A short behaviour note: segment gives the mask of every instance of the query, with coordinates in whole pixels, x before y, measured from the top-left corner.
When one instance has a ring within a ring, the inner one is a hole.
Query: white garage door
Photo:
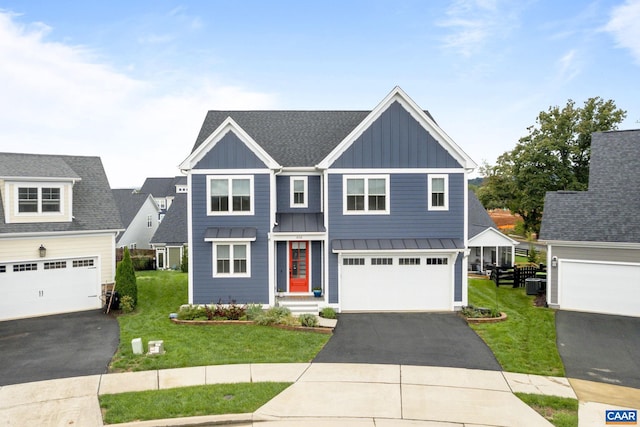
[[[608,263],[571,260],[560,260],[558,267],[558,284],[560,308],[564,309],[609,314],[632,316],[640,316],[640,307],[637,300],[640,295],[640,264],[620,263]]]
[[[431,255],[425,256],[389,254],[343,255],[340,262],[340,305],[342,311],[448,311],[452,310],[453,290],[453,269],[452,260],[446,255]]]
[[[44,261],[38,260],[4,264],[0,265],[0,320],[12,319],[95,309],[99,309],[102,305],[100,294],[100,284],[96,258],[82,258],[80,259],[48,260]]]

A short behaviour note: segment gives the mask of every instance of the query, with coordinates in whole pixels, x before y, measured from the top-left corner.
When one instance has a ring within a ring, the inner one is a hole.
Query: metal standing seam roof
[[[273,229],[274,233],[292,232],[301,233],[326,232],[324,225],[323,213],[277,213],[277,225]]]
[[[206,229],[204,239],[205,241],[216,240],[238,239],[255,240],[257,235],[257,231],[256,228],[250,227],[210,227]]]
[[[332,240],[332,249],[334,252],[347,251],[378,251],[399,250],[443,250],[448,251],[464,249],[464,242],[460,239],[434,238],[418,238],[414,239],[340,239]]]

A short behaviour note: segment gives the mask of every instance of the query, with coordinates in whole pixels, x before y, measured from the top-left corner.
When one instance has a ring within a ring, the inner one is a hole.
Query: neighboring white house
[[[123,228],[100,157],[0,153],[0,320],[4,320],[95,309],[100,309],[103,304],[102,296],[104,285],[113,284],[115,272],[115,237]]]
[[[187,211],[187,194],[175,194],[172,204],[151,240],[151,245],[156,251],[156,269],[177,269],[181,267],[183,253],[186,249],[188,240]]]
[[[158,228],[159,222],[159,209],[152,196],[148,194],[139,193],[132,189],[116,189],[112,190],[116,204],[119,210],[121,222],[127,229],[118,235],[116,243],[117,247],[128,247],[131,249],[151,249],[150,240]]]
[[[638,195],[640,179],[640,129],[597,133],[592,135],[589,187],[587,191],[567,191],[549,192],[546,196],[539,240],[547,243],[547,301],[549,306],[569,310],[629,316],[640,316],[640,307],[638,301],[640,294],[640,199]]]
[[[510,238],[499,231],[496,225],[473,192],[469,191],[468,196],[468,245],[470,252],[468,258],[468,264],[469,270],[474,272],[483,273],[493,266],[513,266],[515,262],[515,248],[519,242]]]

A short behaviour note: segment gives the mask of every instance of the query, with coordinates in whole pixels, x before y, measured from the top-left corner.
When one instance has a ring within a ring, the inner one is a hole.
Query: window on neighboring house
[[[61,189],[58,187],[18,187],[18,213],[61,213]]]
[[[161,209],[165,209],[166,207],[166,203],[165,199],[156,199],[157,204],[160,210]]]
[[[369,177],[345,177],[345,213],[389,213],[388,206],[387,196],[389,192],[389,176],[371,176]]]
[[[42,188],[42,212],[60,212],[60,188]]]
[[[308,182],[307,177],[291,177],[290,183],[291,191],[290,203],[291,207],[308,207],[307,198],[307,194]]]
[[[147,226],[148,228],[152,228],[153,224],[153,219],[152,215],[148,215],[147,218]]]
[[[38,187],[22,187],[18,189],[18,207],[19,207],[18,211],[21,213],[38,212]]]
[[[249,277],[249,256],[250,248],[248,243],[221,243],[213,245],[214,259],[214,276],[228,276]]]
[[[448,210],[448,175],[429,175],[428,182],[429,190],[428,210]]]
[[[237,177],[216,177],[210,178],[208,191],[210,200],[208,214],[252,214],[253,178],[246,176],[239,176]]]

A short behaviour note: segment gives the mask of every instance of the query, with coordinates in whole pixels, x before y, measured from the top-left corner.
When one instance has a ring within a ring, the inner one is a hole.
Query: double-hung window
[[[432,174],[428,176],[428,210],[448,210],[448,203],[449,199],[448,190],[448,175],[438,175]]]
[[[62,213],[61,198],[61,187],[24,187],[18,187],[18,213]]]
[[[209,203],[208,210],[208,215],[248,215],[253,214],[253,176],[216,176],[209,178],[207,190]]]
[[[298,177],[292,176],[290,179],[290,207],[297,207],[306,208],[308,205],[307,199],[308,181],[307,177]]]
[[[373,175],[371,176],[344,176],[344,214],[389,214],[389,175]]]
[[[226,243],[214,243],[213,247],[214,265],[214,269],[213,273],[214,277],[228,276],[241,277],[250,277],[250,244],[242,242],[234,243]]]

